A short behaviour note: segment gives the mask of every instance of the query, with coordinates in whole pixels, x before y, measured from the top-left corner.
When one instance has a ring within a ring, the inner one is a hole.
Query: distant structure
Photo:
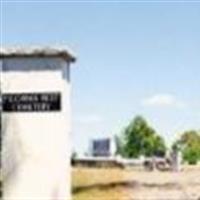
[[[171,153],[171,160],[172,164],[171,162],[172,171],[178,172],[181,171],[182,156],[181,151],[177,149],[173,149],[173,151]]]
[[[101,138],[99,139],[94,139],[90,141],[90,148],[89,146],[90,150],[89,150],[90,152],[90,156],[97,157],[113,157],[115,154],[116,149],[114,139],[112,138]]]

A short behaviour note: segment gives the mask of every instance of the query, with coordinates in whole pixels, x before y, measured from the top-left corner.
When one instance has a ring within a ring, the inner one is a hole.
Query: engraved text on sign
[[[3,109],[4,112],[41,112],[60,111],[61,109],[61,95],[59,92],[45,93],[47,92],[43,93],[7,93],[2,95]]]

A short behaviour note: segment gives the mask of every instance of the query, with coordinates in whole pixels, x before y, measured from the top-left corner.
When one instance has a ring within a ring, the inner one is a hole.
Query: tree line
[[[148,122],[141,116],[136,116],[125,128],[120,135],[116,136],[116,141],[117,151],[116,153],[124,157],[129,158],[137,158],[141,156],[150,157],[154,156],[161,157],[165,157],[168,150],[177,150],[182,152],[182,156],[184,161],[190,164],[196,164],[200,159],[200,131],[193,130],[187,131],[181,134],[180,138],[177,139],[169,149],[167,148],[166,143],[163,137],[159,134],[158,134],[154,128],[150,126]]]

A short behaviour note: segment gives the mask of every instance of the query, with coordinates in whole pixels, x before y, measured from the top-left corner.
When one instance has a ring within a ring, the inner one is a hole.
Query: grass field
[[[186,167],[180,172],[157,172],[159,171],[152,172],[148,172],[141,170],[133,170],[129,169],[125,170],[119,169],[105,169],[74,168],[72,172],[73,200],[196,200],[200,200],[200,167]]]

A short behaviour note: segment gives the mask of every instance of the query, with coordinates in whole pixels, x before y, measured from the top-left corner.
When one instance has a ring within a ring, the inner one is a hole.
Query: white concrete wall
[[[69,66],[64,60],[57,58],[27,58],[21,59],[8,59],[3,61],[3,72],[1,76],[1,88],[4,93],[26,93],[49,92],[61,92],[62,107],[60,112],[43,112],[3,113],[2,119],[3,125],[2,163],[3,167],[3,196],[5,200],[53,200],[70,199],[70,136],[70,97]]]

